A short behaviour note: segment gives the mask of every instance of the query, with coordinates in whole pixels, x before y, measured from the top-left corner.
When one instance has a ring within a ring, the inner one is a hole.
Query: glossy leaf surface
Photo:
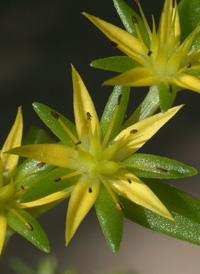
[[[95,203],[95,210],[103,232],[106,239],[111,249],[114,253],[117,253],[118,249],[119,249],[122,237],[123,231],[123,216],[122,212],[117,210],[116,205],[107,191],[103,185],[101,185],[99,195]]]
[[[155,178],[165,179],[172,178],[182,178],[194,175],[197,173],[197,170],[189,166],[174,160],[168,158],[147,154],[133,154],[124,161],[125,163],[129,163],[136,166],[135,168],[129,167],[126,168],[129,170],[138,177]]]
[[[60,118],[65,125],[73,134],[73,135],[77,136],[74,124],[72,122],[62,115],[49,107],[40,103],[34,103],[33,105],[34,109],[38,115],[41,119],[49,128],[63,143],[64,144],[71,146],[74,144],[74,143],[55,117],[53,115],[52,117],[51,111],[56,112],[60,117]]]
[[[115,86],[112,93],[111,94],[107,103],[100,121],[102,138],[104,138],[105,135],[108,129],[114,113],[119,95],[121,94],[122,96],[120,101],[119,108],[110,136],[110,140],[116,136],[119,132],[124,119],[125,114],[126,112],[127,106],[129,99],[130,88],[129,87]]]
[[[169,236],[190,242],[195,244],[200,245],[200,200],[187,193],[165,184],[152,180],[143,179],[143,181],[147,184],[165,205],[171,213],[175,219],[175,222],[167,219],[156,214],[151,211],[137,205],[121,197],[119,197],[124,207],[124,216],[132,221],[152,230],[165,234]]]
[[[55,179],[68,174],[72,172],[71,170],[63,168],[55,168],[50,172],[42,177],[38,178],[38,180],[31,185],[31,187],[26,189],[20,196],[18,200],[23,203],[30,202],[44,197],[51,194],[70,187],[77,181],[78,177],[79,176],[74,176],[74,177],[61,180],[57,181],[55,181]]]
[[[114,57],[109,57],[95,60],[89,64],[93,67],[101,69],[106,70],[117,72],[121,72],[121,73],[133,68],[136,67],[140,66],[140,64],[134,60],[126,56],[112,56]]]
[[[15,211],[20,215],[21,215],[24,220],[30,224],[33,229],[29,230],[25,225],[13,212],[9,211],[7,213],[7,217],[8,225],[14,230],[24,237],[37,247],[43,251],[47,253],[51,250],[49,244],[48,239],[44,231],[37,221],[27,212],[25,210],[19,209]]]
[[[137,36],[135,27],[132,20],[133,16],[136,17],[136,18],[138,22],[138,27],[145,43],[149,48],[150,44],[150,41],[148,33],[144,23],[140,16],[122,0],[113,0],[114,4],[114,5],[121,20],[123,24],[127,31],[135,36]]]

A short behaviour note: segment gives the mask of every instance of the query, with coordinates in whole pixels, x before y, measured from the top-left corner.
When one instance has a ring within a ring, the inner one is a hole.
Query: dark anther
[[[187,66],[187,68],[191,68],[192,64],[190,63],[188,63]]]
[[[177,0],[172,0],[172,8],[175,8],[175,1]]]
[[[131,184],[132,182],[130,178],[127,178],[128,183]]]
[[[132,19],[133,23],[135,26],[138,25],[138,22],[135,16],[133,16]]]
[[[123,205],[119,202],[116,203],[116,207],[119,211],[123,211]]]
[[[81,141],[80,141],[76,143],[75,142],[75,146],[77,146],[81,144]]]
[[[44,162],[41,162],[37,164],[38,169],[39,168],[41,168],[46,164]]]
[[[174,92],[173,91],[172,86],[170,85],[168,85],[167,88],[170,93]]]
[[[136,0],[134,1],[138,4],[140,4],[140,1],[138,0]]]
[[[165,169],[160,167],[156,167],[157,170],[161,172],[165,173],[169,172]]]
[[[152,52],[152,51],[149,50],[147,54],[149,56],[151,56]]]
[[[87,119],[87,120],[91,120],[92,117],[90,113],[88,112],[86,113]]]
[[[122,94],[121,94],[118,96],[117,105],[121,105],[120,104],[122,96]]]
[[[58,177],[54,179],[54,182],[57,182],[61,180],[61,177]]]
[[[55,111],[51,111],[51,114],[54,118],[59,119],[61,117],[57,114],[59,113],[53,112]]]
[[[19,189],[21,191],[23,191],[25,189],[24,186],[20,186]]]
[[[92,187],[90,186],[88,190],[90,194],[91,193],[94,191],[92,191]]]
[[[27,228],[31,231],[33,231],[33,228],[31,224],[27,222],[26,224],[25,224]]]
[[[110,41],[110,45],[114,48],[117,48],[118,44],[113,41]]]
[[[138,132],[138,130],[136,129],[132,129],[130,132],[130,134],[134,134]]]

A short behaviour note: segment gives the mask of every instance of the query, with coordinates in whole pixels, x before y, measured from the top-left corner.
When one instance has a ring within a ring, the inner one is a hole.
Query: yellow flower
[[[136,67],[126,71],[119,75],[104,82],[105,85],[141,86],[146,86],[157,85],[165,93],[171,93],[181,89],[189,89],[200,93],[200,80],[191,74],[200,68],[200,45],[195,49],[191,46],[195,36],[200,31],[200,26],[197,26],[193,32],[181,43],[181,34],[178,10],[176,0],[166,0],[163,8],[157,32],[156,29],[155,22],[153,16],[153,26],[151,31],[140,5],[139,1],[137,1],[143,21],[149,37],[150,45],[145,44],[145,43],[138,27],[138,20],[133,16],[133,24],[136,30],[137,37],[111,24],[91,15],[84,13],[83,14],[107,36],[111,41],[114,47],[120,50],[130,58],[137,62]]]
[[[4,152],[13,148],[21,145],[23,125],[22,117],[21,108],[19,108],[14,124],[0,152],[0,254],[1,254],[3,247],[6,235],[7,225],[7,213],[10,212],[14,214],[25,226],[29,230],[33,230],[33,226],[29,223],[19,214],[18,209],[34,207],[35,206],[39,206],[58,199],[66,197],[67,193],[57,193],[31,203],[22,204],[17,201],[20,195],[24,190],[23,186],[17,189],[15,187],[19,180],[15,181],[13,180],[13,176],[14,176],[17,168],[18,160],[19,156],[15,155],[6,154]]]
[[[164,113],[160,113],[137,123],[121,131],[113,140],[109,141],[110,135],[120,103],[120,96],[111,122],[104,139],[101,138],[101,128],[97,114],[91,98],[80,76],[76,70],[72,68],[74,103],[74,111],[77,135],[73,134],[62,120],[59,114],[53,111],[51,113],[55,119],[55,124],[61,125],[73,142],[74,145],[71,147],[65,144],[43,144],[27,145],[13,149],[9,153],[15,154],[31,158],[71,170],[69,174],[54,179],[55,182],[76,176],[77,180],[72,189],[67,213],[66,228],[66,244],[70,241],[80,224],[95,202],[99,193],[100,185],[103,184],[114,201],[117,209],[121,211],[123,207],[114,192],[128,199],[165,217],[173,220],[172,216],[155,194],[138,178],[127,169],[128,163],[123,162],[123,160],[138,150],[145,143],[170,119],[174,116],[181,106],[173,108]]]

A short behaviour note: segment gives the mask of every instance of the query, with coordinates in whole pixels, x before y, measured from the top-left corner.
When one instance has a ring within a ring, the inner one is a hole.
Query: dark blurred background
[[[18,106],[22,105],[24,117],[24,134],[32,124],[45,128],[33,110],[31,104],[36,101],[47,104],[73,120],[72,103],[72,90],[70,62],[74,65],[81,75],[93,99],[100,115],[111,91],[111,87],[101,87],[102,82],[113,74],[88,67],[91,61],[98,58],[121,54],[110,46],[107,38],[98,31],[80,12],[85,11],[122,27],[111,0],[80,0],[35,1],[31,0],[21,1],[4,1],[0,0],[0,86],[1,98],[0,102],[1,116],[0,122],[1,130],[0,136],[2,145],[14,121]],[[64,233],[67,202],[65,202],[38,219],[49,236],[51,247],[51,254],[57,256],[61,268],[72,266],[78,269],[81,274],[99,273],[111,269],[133,270],[137,274],[180,274],[198,274],[200,250],[197,246],[156,233],[125,220],[124,235],[119,253],[115,255],[111,252],[103,236],[94,211],[90,212],[81,225],[69,246],[65,248]],[[147,143],[141,151],[173,158],[195,167],[199,169],[200,131],[200,95],[190,91],[181,91],[174,104],[187,104],[184,108]],[[13,273],[9,267],[11,257],[17,257],[34,266],[38,258],[45,255],[20,236],[15,234],[8,244],[0,261],[0,273]],[[167,182],[200,198],[200,175],[191,178]],[[151,21],[151,14],[155,13],[157,22],[163,1],[143,1],[144,10],[147,17]],[[133,111],[145,96],[147,89],[132,89],[129,107],[129,114]],[[134,9],[138,8],[133,0],[127,1]]]

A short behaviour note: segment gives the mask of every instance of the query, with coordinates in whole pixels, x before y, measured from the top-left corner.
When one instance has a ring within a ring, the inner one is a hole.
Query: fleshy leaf
[[[161,111],[165,112],[166,111],[171,107],[175,99],[176,95],[176,91],[170,85],[168,88],[164,82],[159,82],[157,85],[159,94],[159,98]]]
[[[106,239],[112,251],[116,254],[119,249],[123,233],[123,216],[122,212],[116,209],[116,205],[111,197],[105,188],[104,185],[101,185],[99,195],[95,203],[95,210],[103,232]]]
[[[120,129],[123,122],[126,111],[129,98],[130,88],[128,87],[119,86],[115,86],[112,93],[111,94],[107,103],[100,121],[101,129],[101,135],[103,139],[108,129],[114,113],[116,106],[117,101],[120,94],[122,95],[120,103],[118,112],[112,130],[110,137],[110,139],[117,135]]]
[[[60,180],[56,182],[55,179],[68,174],[72,172],[71,170],[63,168],[56,168],[47,174],[42,177],[42,176],[36,181],[34,183],[31,187],[26,189],[19,197],[18,201],[24,203],[33,201],[42,198],[51,194],[65,189],[70,187],[77,181],[78,177],[78,176],[71,177],[66,179]]]
[[[15,172],[14,183],[16,188],[20,187],[22,185],[25,187],[29,187],[35,181],[39,179],[45,174],[47,173],[54,168],[56,168],[53,166],[48,164],[44,164],[38,161],[30,159],[27,159],[18,167],[16,173]]]
[[[34,126],[32,126],[29,130],[26,135],[23,139],[22,143],[23,145],[32,144],[50,143],[54,142],[53,140],[46,131],[40,128],[38,128]]]
[[[176,221],[172,221],[162,217],[153,212],[135,204],[122,197],[119,198],[124,206],[124,216],[132,221],[152,230],[168,235],[172,237],[184,240],[195,244],[200,245],[200,210],[199,212],[200,204],[200,200],[193,196],[189,194],[168,185],[159,182],[154,180],[142,179],[152,190],[160,199],[167,207],[174,217]]]
[[[138,27],[144,41],[148,48],[149,46],[150,48],[150,39],[148,33],[148,32],[143,21],[139,15],[133,10],[122,0],[113,0],[114,4],[114,5],[119,16],[127,31],[137,37],[136,30],[132,20],[133,16],[136,17],[136,18],[138,22]]]
[[[30,224],[33,229],[29,230],[26,226],[13,212],[9,211],[7,213],[7,221],[9,226],[14,230],[24,237],[37,247],[43,251],[49,254],[50,248],[48,240],[48,239],[44,231],[37,221],[27,212],[25,210],[19,209],[14,210],[28,223]]]
[[[99,59],[92,61],[90,65],[93,67],[101,69],[106,70],[117,72],[124,72],[135,67],[142,66],[134,60],[126,56],[112,56],[114,57],[110,57]]]
[[[149,154],[133,154],[133,155],[127,158],[122,162],[137,166],[135,168],[127,166],[127,169],[138,177],[155,178],[161,178],[165,179],[170,178],[182,178],[194,175],[197,173],[197,170],[191,167],[177,161],[163,157],[151,155]]]
[[[200,21],[199,4],[200,6],[199,0],[181,0],[178,6],[179,15],[180,19],[181,31],[181,39],[182,41],[193,31]]]
[[[52,116],[51,111],[55,112],[59,115],[61,120],[65,125],[72,133],[75,136],[77,136],[75,127],[73,123],[68,119],[64,116],[57,112],[51,108],[47,106],[40,103],[33,103],[33,105],[34,109],[40,118],[49,128],[63,143],[70,146],[74,145],[74,143],[67,133],[60,124],[56,118]]]

